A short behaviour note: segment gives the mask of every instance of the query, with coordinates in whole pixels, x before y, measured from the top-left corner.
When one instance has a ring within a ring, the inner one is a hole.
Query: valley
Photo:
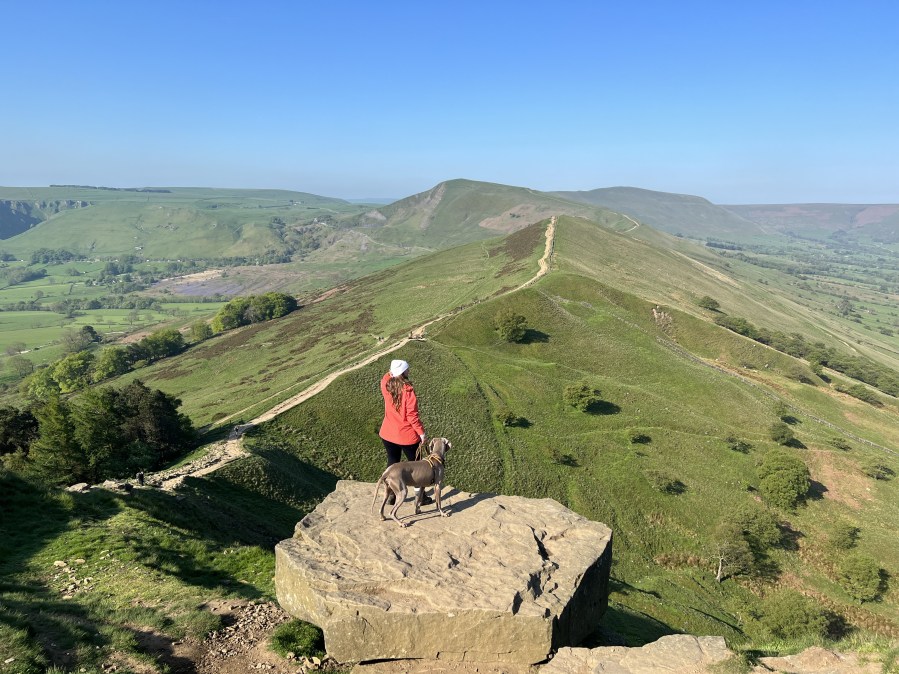
[[[80,495],[41,485],[21,465],[3,462],[2,532],[9,545],[0,558],[0,640],[25,671],[119,662],[152,672],[154,660],[136,634],[195,639],[221,625],[206,607],[212,601],[271,600],[274,544],[344,478],[374,482],[383,466],[377,381],[392,357],[412,363],[428,434],[451,437],[457,450],[447,471],[453,486],[466,490],[551,498],[615,531],[610,609],[598,628],[596,641],[643,645],[667,633],[719,634],[749,658],[791,652],[815,643],[890,656],[899,637],[896,447],[899,446],[899,400],[873,375],[871,385],[810,357],[790,355],[800,342],[839,357],[863,357],[879,374],[899,371],[899,293],[892,243],[809,234],[801,241],[746,207],[726,215],[700,198],[644,192],[551,193],[458,180],[386,206],[363,206],[298,193],[229,193],[172,188],[172,193],[96,193],[97,189],[45,188],[44,198],[94,201],[90,207],[60,211],[0,244],[15,257],[8,269],[45,269],[40,277],[0,288],[0,304],[23,302],[28,308],[0,311],[0,337],[36,368],[66,353],[65,332],[91,324],[108,344],[120,335],[164,327],[183,329],[212,317],[233,294],[279,289],[297,295],[299,307],[287,316],[221,332],[119,377],[116,386],[139,380],[179,399],[184,411],[205,434],[198,456],[240,427],[243,454],[209,472],[193,471],[184,456],[176,491],[136,487],[131,493],[97,488]],[[807,488],[793,502],[777,500],[764,466],[782,454],[807,469]],[[90,234],[126,219],[124,202],[158,205],[165,219],[124,236]],[[849,580],[845,559],[864,559],[877,566],[877,588],[863,596]],[[148,301],[147,309],[75,308],[67,299]],[[496,330],[500,314],[520,315],[527,326],[518,342],[503,339]],[[783,602],[820,611],[823,629],[780,615]],[[40,251],[31,240],[84,259],[18,263]],[[16,373],[7,365],[5,404],[24,405]],[[89,578],[72,593],[55,560]],[[582,410],[570,402],[569,388],[583,386],[594,397]],[[260,265],[219,262],[287,254],[289,261]],[[740,335],[722,319],[742,319],[766,334]],[[135,235],[149,254],[122,264]],[[216,204],[216,230],[197,204]],[[318,248],[301,248],[298,237],[313,232]],[[0,199],[31,198],[5,187]]]

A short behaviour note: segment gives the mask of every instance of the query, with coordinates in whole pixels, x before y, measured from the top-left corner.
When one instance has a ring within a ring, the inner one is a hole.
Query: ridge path
[[[250,429],[298,405],[324,390],[338,377],[366,366],[388,354],[400,349],[413,339],[420,339],[428,326],[458,314],[464,308],[458,308],[434,318],[410,331],[409,336],[401,339],[350,365],[332,372],[295,395],[283,401],[246,423],[234,426],[227,440],[215,444],[201,457],[183,465],[147,475],[144,479],[146,484],[168,490],[175,490],[186,477],[198,477],[210,473],[247,454],[241,447],[243,434]],[[546,229],[544,254],[538,262],[539,269],[535,275],[520,285],[502,294],[507,295],[532,285],[549,272],[551,258],[553,253],[556,216],[552,216]],[[251,407],[228,416],[223,421],[235,418]]]

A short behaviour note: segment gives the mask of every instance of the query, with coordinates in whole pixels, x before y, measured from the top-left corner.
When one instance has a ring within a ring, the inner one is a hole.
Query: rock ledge
[[[288,613],[318,625],[324,631],[328,655],[342,662],[382,659],[420,658],[474,662],[536,663],[546,659],[553,649],[578,644],[598,623],[607,605],[612,533],[605,525],[589,521],[553,501],[444,490],[444,506],[452,515],[441,519],[430,505],[403,530],[391,521],[382,522],[372,510],[374,484],[341,480],[333,493],[297,525],[294,537],[277,544],[275,585],[279,602]],[[414,513],[409,501],[400,509],[400,517]]]

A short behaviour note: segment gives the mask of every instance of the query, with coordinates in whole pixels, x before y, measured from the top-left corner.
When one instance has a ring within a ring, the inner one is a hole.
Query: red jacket
[[[392,398],[386,386],[387,382],[391,377],[390,373],[386,373],[382,379],[380,384],[385,410],[384,418],[378,435],[385,440],[400,445],[408,445],[417,444],[425,433],[424,429],[419,417],[417,400],[412,384],[404,384],[402,391],[401,403],[399,410],[394,408]]]

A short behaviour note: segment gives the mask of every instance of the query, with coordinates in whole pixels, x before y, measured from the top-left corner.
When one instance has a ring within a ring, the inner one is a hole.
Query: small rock
[[[313,656],[312,661],[315,666],[319,666],[321,665],[321,661],[318,657],[314,657]]]
[[[76,564],[83,564],[87,561],[84,559],[78,558],[80,559],[75,559],[74,562]]]
[[[56,567],[65,567],[67,566],[66,562],[65,562],[61,560],[53,561],[53,565]]]
[[[8,664],[13,662],[14,660],[15,662],[15,657],[10,657],[5,660],[4,659],[4,664]]]

